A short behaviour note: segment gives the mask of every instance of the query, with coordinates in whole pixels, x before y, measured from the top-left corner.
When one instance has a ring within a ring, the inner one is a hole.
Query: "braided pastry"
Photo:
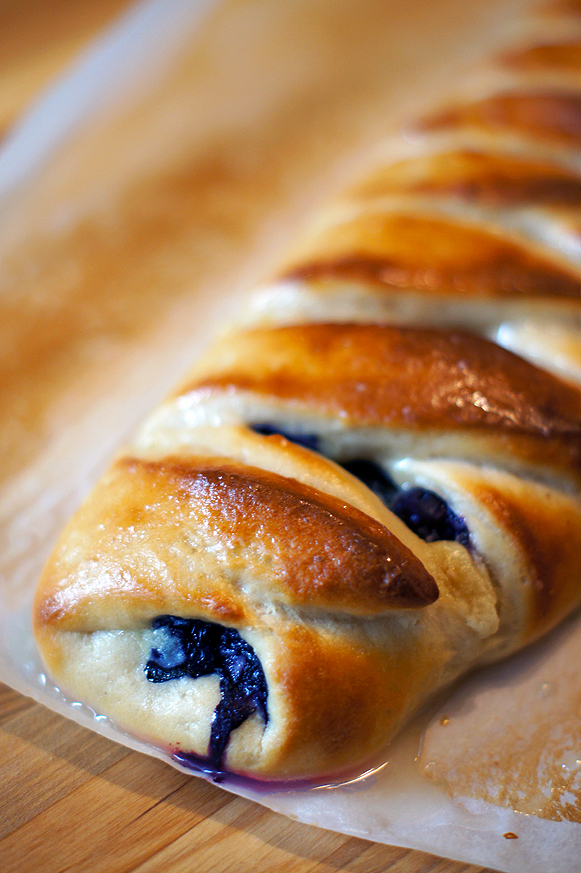
[[[177,392],[155,411],[64,531],[41,579],[33,612],[38,645],[52,674],[69,690],[184,762],[266,778],[322,777],[370,759],[432,695],[470,668],[509,654],[553,627],[581,601],[581,276],[579,238],[581,114],[581,14],[573,3],[538,20],[549,41],[538,41],[530,24],[525,45],[503,55],[463,100],[416,125],[409,158],[378,166],[322,215],[272,283],[257,292],[240,326],[214,345]]]

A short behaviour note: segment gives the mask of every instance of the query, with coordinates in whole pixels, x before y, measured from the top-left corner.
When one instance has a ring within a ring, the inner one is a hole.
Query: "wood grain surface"
[[[458,863],[414,851],[385,846],[300,824],[194,777],[188,777],[157,760],[132,752],[59,716],[5,686],[0,686],[0,867],[5,873],[78,871],[196,873],[228,871],[284,871],[291,873],[346,871],[353,873],[476,873],[484,868]],[[0,42],[0,131],[7,129],[45,84],[68,64],[94,34],[130,3],[126,0],[4,0],[0,4],[2,38]]]
[[[388,873],[480,873],[484,868],[457,863],[419,852],[385,846],[298,823],[197,778],[188,777],[159,761],[129,750],[64,719],[4,686],[0,686],[0,847],[1,869],[7,873],[56,873],[88,871],[92,873],[121,873],[127,871],[178,873],[265,873],[278,870],[288,873]]]

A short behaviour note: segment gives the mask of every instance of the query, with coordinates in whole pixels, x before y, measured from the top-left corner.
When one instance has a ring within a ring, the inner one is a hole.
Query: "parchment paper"
[[[127,434],[174,383],[211,337],[232,317],[245,292],[271,270],[310,212],[388,138],[398,147],[400,122],[434,103],[474,60],[501,41],[514,14],[530,5],[524,1],[469,4],[455,0],[393,4],[369,0],[206,2],[158,0],[139,6],[96,46],[34,108],[0,151],[0,273],[1,395],[4,413],[0,429],[2,495],[0,499],[0,679],[64,715],[130,747],[163,758],[164,754],[121,733],[107,718],[61,692],[44,673],[33,643],[28,612],[39,571],[59,530]],[[426,725],[436,732],[445,712],[460,737],[484,699],[486,712],[508,717],[513,692],[542,696],[559,678],[563,658],[577,658],[581,645],[581,627],[575,618],[532,651],[469,681],[411,724],[374,770],[347,783],[294,790],[225,787],[302,821],[382,842],[414,848],[515,873],[568,873],[576,868],[581,828],[576,822],[548,820],[473,798],[453,798],[421,772],[415,760]],[[569,754],[569,770],[579,762]]]

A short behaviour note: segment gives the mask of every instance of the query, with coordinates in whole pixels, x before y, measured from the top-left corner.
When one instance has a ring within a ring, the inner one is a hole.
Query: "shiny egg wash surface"
[[[418,487],[403,489],[398,487],[379,464],[364,458],[360,458],[341,463],[342,467],[365,484],[374,494],[418,536],[426,542],[447,541],[456,541],[467,548],[471,548],[470,533],[464,519],[454,513],[447,503],[438,495],[432,491]],[[294,443],[315,451],[320,449],[320,440],[316,433],[291,433],[269,423],[257,423],[250,426],[254,431],[263,435],[279,434]]]
[[[217,772],[222,771],[224,755],[231,733],[256,711],[267,724],[267,685],[262,667],[253,649],[236,630],[213,623],[164,614],[153,619],[152,627],[158,637],[145,666],[146,679],[158,683],[189,677],[193,679],[210,674],[218,674],[220,681],[221,699],[214,712],[212,723],[207,759],[200,759],[200,765]]]
[[[151,622],[156,638],[144,670],[148,682],[159,683],[214,674],[219,676],[221,697],[213,715],[207,757],[175,749],[172,756],[186,767],[211,773],[215,781],[222,781],[228,774],[225,768],[224,759],[231,733],[255,712],[268,724],[267,698],[269,693],[261,664],[253,649],[235,629],[209,622],[172,615],[159,615]],[[419,487],[404,489],[398,487],[379,464],[364,458],[356,458],[341,464],[346,470],[361,481],[418,536],[427,542],[455,541],[471,549],[470,534],[464,519],[455,514],[444,500],[433,492]],[[266,436],[277,434],[312,451],[320,450],[320,439],[316,433],[292,433],[268,422],[251,425],[253,431]]]

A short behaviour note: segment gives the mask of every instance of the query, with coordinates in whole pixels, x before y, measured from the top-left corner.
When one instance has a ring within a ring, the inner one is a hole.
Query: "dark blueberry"
[[[342,466],[358,478],[378,496],[390,510],[400,518],[410,529],[427,542],[434,542],[439,540],[456,541],[469,548],[471,544],[469,531],[464,520],[451,511],[447,503],[433,492],[420,488],[412,488],[408,490],[400,490],[379,465],[366,459],[353,459]]]
[[[441,540],[456,541],[466,547],[470,547],[470,535],[464,519],[456,515],[442,498],[431,491],[416,487],[400,492],[391,505],[391,509],[410,529],[427,542],[433,542]]]
[[[398,490],[397,486],[385,472],[382,467],[374,462],[364,459],[354,459],[342,465],[346,470],[359,479],[371,490],[389,507]]]
[[[284,430],[275,425],[267,423],[257,423],[250,426],[252,430],[259,434],[267,436],[277,434],[282,436],[291,442],[295,443],[312,450],[317,451],[319,446],[319,439],[318,435],[309,433],[291,433]]]
[[[219,626],[205,622],[188,620],[174,616],[159,616],[152,621],[153,630],[165,630],[166,639],[151,650],[150,658],[146,665],[146,676],[151,681],[164,681],[187,675],[194,678],[216,672],[214,651],[219,641]]]
[[[156,640],[156,646],[151,649],[150,657],[145,666],[146,678],[153,682],[163,682],[187,676],[193,678],[216,673],[220,679],[221,699],[215,710],[212,723],[208,759],[212,767],[219,768],[231,733],[256,711],[267,723],[268,717],[266,704],[268,691],[262,667],[253,649],[236,630],[212,623],[168,615],[156,617],[152,624],[154,630],[165,632],[165,639]]]
[[[219,766],[231,732],[238,727],[255,711],[259,713],[265,722],[267,721],[266,705],[267,687],[261,666],[250,646],[245,650],[241,649],[239,643],[240,637],[236,631],[226,629],[222,643],[222,670],[220,680],[222,698],[216,709],[211,728],[210,748],[211,752],[211,761],[215,766]]]

